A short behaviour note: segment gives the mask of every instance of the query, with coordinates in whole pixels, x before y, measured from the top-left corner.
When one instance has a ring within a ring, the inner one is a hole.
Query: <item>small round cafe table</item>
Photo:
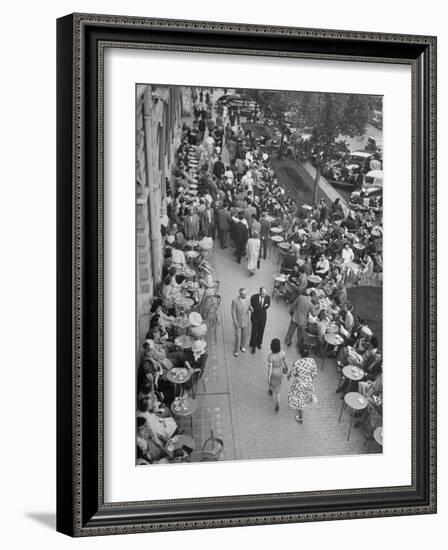
[[[188,317],[181,316],[176,318],[173,322],[173,326],[177,328],[179,330],[177,331],[178,335],[181,331],[187,331],[185,330],[191,326],[191,325],[190,321]]]
[[[195,443],[193,439],[189,436],[185,434],[179,434],[181,435],[176,435],[171,438],[167,441],[165,446],[165,450],[170,457],[172,457],[175,451],[181,449],[185,449],[188,454],[190,454],[194,451],[195,447]]]
[[[183,394],[183,385],[191,379],[192,374],[192,370],[182,367],[174,367],[169,371],[167,372],[166,377],[168,381],[175,385],[175,396]]]
[[[178,308],[183,311],[187,311],[191,309],[194,305],[194,300],[190,298],[182,297],[183,298],[178,298],[174,299],[174,301],[176,308]]]
[[[191,279],[195,277],[196,275],[196,271],[193,269],[188,268],[184,269],[183,273],[186,278],[187,279]]]
[[[362,410],[366,408],[368,403],[366,398],[357,392],[350,392],[345,395],[340,414],[339,421],[341,421],[342,413],[347,405],[350,409],[350,422],[348,434],[347,441],[349,441],[353,423],[353,417],[355,413]]]
[[[322,280],[320,276],[316,275],[310,275],[307,277],[308,281],[308,286],[313,287],[314,287],[320,284]]]
[[[171,410],[174,415],[180,417],[190,417],[191,437],[193,437],[193,421],[192,416],[198,407],[198,402],[194,399],[188,395],[184,395],[184,396],[176,398],[171,405]]]
[[[373,437],[376,442],[381,446],[383,445],[383,429],[381,425],[374,430]]]
[[[369,453],[372,445],[372,442],[375,441],[381,448],[383,445],[383,430],[382,426],[378,426],[373,432],[372,436],[368,437],[366,442],[368,442],[367,452],[368,451]]]
[[[344,377],[352,381],[358,382],[364,378],[364,370],[359,367],[352,365],[348,365],[342,368],[339,384],[340,387],[343,376]]]
[[[271,227],[270,230],[272,233],[277,234],[283,233],[283,229],[280,227]]]
[[[274,277],[274,284],[272,294],[272,298],[276,293],[277,297],[277,302],[279,301],[280,291],[280,290],[283,286],[287,280],[287,275],[283,274],[279,274],[275,276]]]
[[[324,340],[325,344],[323,354],[321,369],[323,371],[324,367],[329,345],[333,347],[341,345],[344,341],[342,337],[338,334],[332,333],[326,333],[324,336]]]

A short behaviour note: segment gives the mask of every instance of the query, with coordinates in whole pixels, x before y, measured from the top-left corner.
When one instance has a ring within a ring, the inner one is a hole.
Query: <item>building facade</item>
[[[161,283],[163,256],[163,226],[167,226],[167,183],[169,188],[175,152],[180,143],[183,120],[188,114],[188,100],[182,99],[191,93],[188,88],[168,86],[138,85],[136,92],[136,275],[137,351],[141,346],[148,328],[151,299]]]

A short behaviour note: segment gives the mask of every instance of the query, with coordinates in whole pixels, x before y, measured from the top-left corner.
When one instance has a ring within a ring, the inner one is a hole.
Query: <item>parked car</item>
[[[357,165],[361,167],[361,172],[367,173],[370,169],[370,162],[374,156],[375,153],[363,150],[358,150],[349,154],[346,159],[348,165]]]
[[[364,179],[361,168],[358,164],[349,164],[346,162],[336,160],[332,160],[326,163],[322,171],[323,176],[333,185],[348,187],[352,189],[355,189],[359,187],[364,183]]]
[[[224,105],[235,108],[238,107],[241,115],[246,116],[251,115],[257,110],[257,106],[256,102],[243,95],[237,94],[227,94],[218,98],[217,102]]]
[[[364,183],[369,186],[372,185],[383,186],[383,171],[381,170],[373,170],[368,172],[365,176]]]
[[[383,150],[383,141],[382,139],[378,139],[371,136],[369,136],[365,147],[365,151],[373,153],[377,152],[381,154]]]
[[[369,177],[369,181],[374,181],[371,183],[366,183],[361,190],[353,192],[350,197],[349,205],[354,210],[371,210],[378,211],[382,209],[383,195],[383,178],[378,175],[370,175],[374,172],[383,172],[381,171],[371,171],[365,178]]]

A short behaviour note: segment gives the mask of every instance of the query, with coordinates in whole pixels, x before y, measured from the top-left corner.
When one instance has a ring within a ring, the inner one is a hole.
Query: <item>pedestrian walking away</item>
[[[252,310],[249,298],[247,296],[247,292],[245,288],[241,288],[239,291],[239,296],[233,299],[231,306],[231,314],[235,332],[234,354],[236,358],[239,354],[239,351],[245,352],[247,348],[245,348],[250,325],[250,314]]]
[[[268,391],[269,395],[274,396],[275,402],[275,412],[279,412],[279,407],[280,391],[284,375],[289,375],[288,367],[286,362],[285,353],[281,348],[280,340],[276,338],[271,341],[271,352],[268,358]]]
[[[247,244],[247,259],[248,263],[247,265],[250,275],[254,275],[256,269],[258,265],[260,252],[260,239],[258,233],[255,231],[253,231],[252,236],[248,239]]]
[[[309,314],[318,314],[318,300],[316,292],[312,291],[309,297],[305,295],[299,295],[292,305],[289,312],[291,316],[291,319],[285,339],[285,342],[289,347],[292,343],[292,337],[297,330],[297,348],[300,349],[303,343],[305,336],[305,331],[308,321]]]
[[[252,326],[251,333],[250,346],[253,354],[254,352],[255,354],[256,348],[261,349],[262,345],[263,337],[267,319],[267,311],[271,304],[271,297],[267,294],[267,290],[265,287],[261,287],[259,293],[255,294],[251,297],[250,303],[252,308],[251,319]]]
[[[288,401],[291,408],[297,411],[296,421],[301,424],[303,423],[303,411],[308,405],[317,400],[314,387],[314,381],[317,375],[317,366],[314,358],[309,357],[309,347],[302,347],[301,352],[302,358],[295,361],[294,365],[288,375],[288,381],[292,376],[293,380],[288,396]]]

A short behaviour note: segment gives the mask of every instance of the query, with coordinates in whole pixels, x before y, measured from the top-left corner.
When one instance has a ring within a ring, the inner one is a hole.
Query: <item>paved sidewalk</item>
[[[243,261],[240,265],[236,263],[231,249],[223,250],[217,249],[215,254],[216,270],[221,281],[222,308],[221,317],[224,349],[218,350],[217,361],[227,372],[232,432],[236,459],[272,458],[287,457],[340,455],[366,453],[365,439],[361,431],[353,428],[350,439],[347,443],[349,420],[348,410],[344,412],[341,423],[338,422],[342,402],[335,392],[339,379],[334,360],[326,360],[324,370],[321,370],[322,359],[317,359],[319,372],[316,382],[317,403],[309,406],[305,411],[303,425],[298,425],[294,418],[294,411],[288,407],[287,396],[289,385],[285,378],[280,404],[280,412],[275,414],[273,399],[267,394],[267,359],[271,338],[278,337],[283,341],[289,321],[288,306],[282,301],[273,303],[268,313],[268,321],[265,333],[263,349],[252,355],[249,350],[235,359],[233,355],[233,332],[230,319],[230,303],[240,286],[246,286],[249,295],[257,292],[260,286],[266,286],[271,294],[273,281],[272,277],[277,267],[273,259],[264,261],[254,277],[249,277]],[[289,366],[298,357],[293,345],[286,349]]]

